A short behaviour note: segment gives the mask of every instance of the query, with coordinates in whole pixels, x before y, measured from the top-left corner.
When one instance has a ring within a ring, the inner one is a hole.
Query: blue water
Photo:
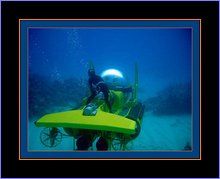
[[[151,109],[166,105],[165,109],[161,110],[157,113],[149,114],[149,118],[157,118],[161,121],[165,116],[170,115],[174,123],[185,116],[186,120],[180,124],[187,126],[179,136],[183,139],[181,145],[175,145],[175,139],[171,148],[170,145],[167,149],[177,150],[184,146],[186,142],[191,142],[191,113],[190,109],[192,69],[192,29],[188,28],[142,28],[138,29],[126,28],[52,28],[45,29],[37,28],[30,28],[28,40],[29,70],[29,99],[30,121],[38,118],[48,113],[69,109],[80,104],[81,99],[88,93],[87,82],[87,71],[89,67],[89,62],[92,61],[98,74],[101,74],[105,69],[114,68],[119,70],[130,83],[134,83],[134,65],[138,63],[139,90],[138,99],[147,106],[146,113],[157,111]],[[39,149],[42,144],[40,142],[29,147],[33,150]],[[149,147],[149,139],[148,144],[141,147],[141,150],[156,149]],[[158,149],[166,149],[158,140]],[[33,133],[29,136],[30,141],[36,141]],[[155,140],[162,137],[155,134],[154,136]],[[168,122],[171,127],[170,131],[176,126]],[[134,145],[133,150],[137,149],[138,145]],[[169,138],[172,138],[172,131]],[[146,131],[146,127],[141,130]],[[143,137],[144,132],[140,133]],[[147,114],[144,118],[147,120]],[[172,118],[177,115],[176,119]],[[183,101],[180,105],[179,101]]]

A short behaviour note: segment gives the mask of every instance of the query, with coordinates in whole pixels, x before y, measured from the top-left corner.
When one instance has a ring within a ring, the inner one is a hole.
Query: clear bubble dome
[[[101,76],[110,89],[114,89],[120,87],[126,87],[128,86],[128,82],[124,77],[122,73],[118,70],[114,69],[110,69],[103,71],[101,74]]]

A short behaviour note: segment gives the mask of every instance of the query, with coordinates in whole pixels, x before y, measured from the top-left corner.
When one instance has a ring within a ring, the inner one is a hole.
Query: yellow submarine
[[[49,114],[47,114],[35,121],[36,127],[41,127],[43,128],[40,134],[40,140],[42,144],[48,147],[56,147],[62,140],[63,135],[69,136],[73,138],[74,145],[73,150],[77,150],[75,146],[76,141],[79,136],[84,135],[90,135],[93,143],[97,137],[103,137],[107,141],[108,145],[108,151],[122,151],[127,150],[126,145],[130,142],[136,138],[140,133],[142,124],[142,120],[144,112],[144,105],[138,101],[138,71],[137,64],[135,64],[135,74],[134,85],[122,86],[112,82],[109,86],[110,91],[109,100],[111,104],[112,108],[112,113],[110,113],[107,106],[105,102],[102,94],[98,94],[92,101],[90,104],[86,105],[87,96],[83,99],[82,104],[79,108],[66,111]],[[61,130],[65,131],[65,135]],[[114,82],[118,80],[113,80]]]

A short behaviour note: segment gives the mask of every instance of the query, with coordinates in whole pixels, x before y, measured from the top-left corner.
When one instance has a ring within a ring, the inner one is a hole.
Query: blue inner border
[[[199,158],[200,156],[200,97],[200,20],[20,20],[20,47],[21,51],[20,62],[20,68],[21,76],[20,83],[21,91],[20,95],[21,99],[20,103],[21,107],[20,126],[21,135],[20,144],[20,159],[35,158],[66,158],[70,159],[79,158],[127,158],[151,159],[156,158],[160,159],[167,158],[171,159],[174,158],[184,159],[189,158]],[[73,152],[51,152],[45,151],[39,152],[35,151],[33,152],[27,151],[27,126],[28,128],[27,119],[27,80],[28,76],[27,67],[27,35],[29,27],[42,27],[46,28],[55,27],[140,27],[174,27],[185,28],[185,27],[193,29],[193,144],[193,148],[192,152],[182,152],[178,151],[172,152],[170,151],[166,152],[162,151],[158,152],[156,151],[126,152]]]

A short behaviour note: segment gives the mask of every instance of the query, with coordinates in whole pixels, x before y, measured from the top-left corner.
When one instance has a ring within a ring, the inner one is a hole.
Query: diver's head
[[[84,136],[80,136],[77,140],[76,142],[77,150],[88,150],[89,146],[90,146],[90,142],[88,138],[89,137]]]
[[[93,69],[89,69],[88,72],[88,74],[90,77],[95,75],[95,70]]]
[[[98,150],[108,150],[108,142],[106,141],[107,140],[102,137],[100,137],[96,144],[97,151]]]

